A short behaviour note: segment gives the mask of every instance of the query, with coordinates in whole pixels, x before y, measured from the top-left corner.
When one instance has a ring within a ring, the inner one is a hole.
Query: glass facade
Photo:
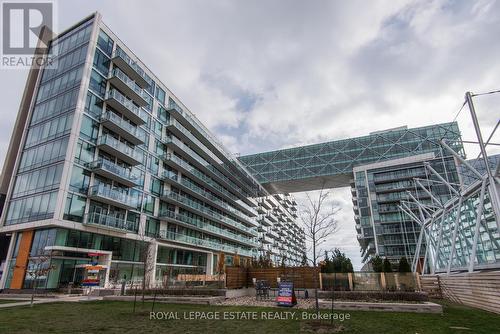
[[[414,258],[421,228],[417,223],[406,215],[400,208],[403,203],[408,203],[412,201],[411,196],[426,204],[432,204],[430,195],[416,184],[415,179],[420,179],[430,193],[444,203],[452,197],[451,191],[444,185],[439,183],[437,177],[429,172],[424,165],[425,162],[451,183],[457,184],[459,180],[456,166],[453,157],[447,157],[432,159],[428,156],[421,156],[418,162],[405,163],[403,159],[395,160],[393,164],[387,163],[382,167],[375,165],[362,166],[354,169],[354,181],[351,186],[358,239],[362,249],[362,256],[365,263],[375,254],[386,257],[394,263],[398,262],[401,257]],[[418,208],[409,205],[410,209],[416,216],[420,215]],[[425,242],[420,250],[419,258],[423,257],[425,253]]]
[[[352,176],[353,167],[416,155],[424,153],[440,151],[439,140],[444,139],[458,152],[463,152],[460,140],[460,133],[457,122],[453,122],[417,128],[406,128],[373,133],[367,136],[341,140],[244,156],[238,158],[265,188],[277,192],[294,192],[320,189],[323,182],[326,188],[348,187]]]

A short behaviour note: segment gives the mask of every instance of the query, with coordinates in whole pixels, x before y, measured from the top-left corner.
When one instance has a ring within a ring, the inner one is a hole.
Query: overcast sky
[[[63,29],[94,11],[102,12],[105,22],[222,141],[232,152],[246,154],[367,134],[373,131],[404,125],[413,127],[452,121],[462,102],[465,91],[482,92],[500,88],[500,2],[495,0],[472,1],[302,1],[282,0],[240,1],[236,0],[120,1],[72,1],[58,1],[59,30]],[[0,117],[0,154],[3,161],[26,79],[26,72],[18,70],[0,70]],[[340,230],[328,243],[329,248],[340,247],[352,258],[356,268],[361,267],[349,189],[335,189],[333,198],[343,209],[339,217]],[[499,118],[499,94],[478,98],[477,105],[479,120],[487,137]],[[465,140],[475,140],[466,108],[457,118]],[[470,159],[477,154],[477,147],[466,147]]]

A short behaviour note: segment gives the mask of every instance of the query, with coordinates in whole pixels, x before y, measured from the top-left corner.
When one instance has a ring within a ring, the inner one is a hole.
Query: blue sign
[[[291,307],[297,304],[296,298],[294,290],[293,282],[280,282],[278,288],[278,293],[277,300],[278,306],[284,306]]]

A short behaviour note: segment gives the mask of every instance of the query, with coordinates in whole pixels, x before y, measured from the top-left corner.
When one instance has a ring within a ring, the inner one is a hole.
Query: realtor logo
[[[2,68],[9,68],[29,67],[34,64],[40,66],[48,63],[46,56],[36,55],[35,52],[36,48],[43,49],[49,47],[44,43],[40,43],[40,35],[44,26],[51,32],[54,31],[54,3],[50,1],[32,1],[30,2],[2,2],[2,11],[1,16],[2,20],[1,29],[2,43]]]

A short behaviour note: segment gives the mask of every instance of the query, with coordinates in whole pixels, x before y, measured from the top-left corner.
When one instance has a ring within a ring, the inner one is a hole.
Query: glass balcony
[[[128,146],[122,142],[107,134],[102,136],[98,140],[98,148],[110,154],[115,156],[131,165],[137,165],[142,163],[143,159],[143,154],[139,151],[133,148]]]
[[[254,235],[252,233],[252,238],[244,237],[227,230],[220,228],[214,226],[206,222],[188,216],[183,214],[179,214],[174,212],[170,210],[165,210],[159,213],[160,218],[166,220],[184,224],[190,227],[194,227],[206,232],[220,236],[242,243],[249,245],[253,247],[257,247],[258,245],[253,239]]]
[[[122,114],[133,122],[139,125],[145,124],[147,121],[147,116],[145,112],[140,108],[135,105],[132,101],[128,99],[121,93],[117,89],[112,89],[107,92],[105,102],[114,109]]]
[[[103,176],[118,182],[129,187],[133,187],[137,185],[139,180],[138,176],[131,173],[130,169],[126,168],[104,159],[100,159],[89,163],[89,168],[95,173]]]
[[[83,222],[84,225],[94,226],[94,227],[112,230],[121,232],[125,233],[130,232],[137,233],[138,229],[138,223],[126,221],[126,220],[121,218],[105,214],[94,212],[85,215]]]
[[[237,185],[218,169],[212,165],[191,148],[185,144],[181,141],[174,137],[165,136],[162,140],[165,145],[172,148],[177,151],[182,150],[185,154],[183,155],[189,162],[194,164],[208,173],[211,177],[216,178],[219,182],[223,184],[228,188],[232,189],[235,193],[239,195],[241,199],[247,200],[248,194],[244,192],[244,190]]]
[[[142,129],[133,125],[114,113],[108,110],[103,113],[100,118],[102,124],[109,129],[118,134],[123,138],[132,143],[138,145],[145,143],[146,139],[146,132]]]
[[[148,83],[146,75],[144,71],[137,62],[133,61],[120,47],[117,47],[112,56],[112,62],[117,66],[124,72],[142,88],[146,88],[149,87],[149,83]]]
[[[168,110],[172,116],[178,120],[185,128],[194,133],[198,133],[198,139],[207,147],[211,150],[219,153],[218,156],[226,163],[223,165],[231,165],[232,169],[236,171],[237,169],[239,176],[234,176],[230,171],[230,175],[245,188],[251,193],[254,193],[261,188],[260,184],[240,162],[240,161],[231,154],[226,151],[223,147],[204,125],[190,112],[181,108],[176,102],[169,98]]]
[[[171,232],[169,231],[161,230],[158,236],[159,239],[163,239],[185,244],[198,246],[216,250],[221,251],[232,254],[236,254],[251,257],[256,255],[256,250],[251,250],[240,248],[234,247],[227,245],[215,242],[208,240],[197,238],[178,233]]]
[[[100,185],[95,185],[89,188],[89,198],[97,200],[104,203],[123,208],[128,209],[133,209],[137,208],[137,199],[131,197],[127,194],[120,191],[112,188],[103,184],[98,184]]]
[[[134,81],[130,78],[122,71],[118,68],[114,68],[111,73],[108,79],[111,84],[122,92],[127,96],[132,99],[135,103],[142,107],[147,105],[148,103],[145,96],[146,92]]]
[[[256,235],[256,231],[255,227],[248,227],[228,217],[222,215],[204,206],[199,203],[194,201],[187,197],[170,191],[165,191],[161,197],[163,201],[164,200],[173,204],[179,205],[185,207],[187,209],[195,210],[199,214],[207,218],[208,219],[212,219],[218,222],[231,227],[250,234]]]
[[[165,153],[162,157],[166,164],[172,167],[172,168],[181,170],[183,173],[188,175],[200,181],[207,186],[210,190],[215,192],[216,194],[233,202],[243,211],[250,213],[255,216],[254,210],[250,210],[248,205],[239,200],[236,196],[218,183],[195,167],[192,166],[186,162],[175,155],[169,153]]]
[[[255,226],[256,224],[255,220],[251,218],[242,212],[234,208],[211,193],[196,185],[196,184],[185,178],[179,178],[178,175],[169,171],[165,171],[163,174],[163,178],[173,183],[184,191],[197,198],[203,201],[208,201],[212,205],[223,211],[226,211],[230,214],[237,219],[241,219],[247,223]]]

